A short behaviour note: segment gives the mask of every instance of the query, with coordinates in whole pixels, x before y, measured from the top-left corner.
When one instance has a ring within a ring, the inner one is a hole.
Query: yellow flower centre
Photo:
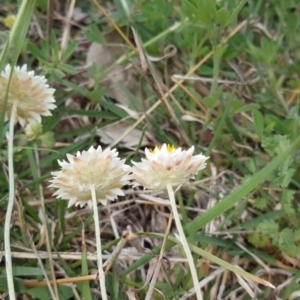
[[[168,153],[171,153],[176,150],[176,147],[173,145],[167,144],[167,149]]]
[[[177,148],[173,145],[167,144],[167,152],[170,153],[174,152],[176,149]],[[148,150],[152,153],[156,153],[156,152],[161,150],[161,147],[160,146],[156,146],[154,149],[150,149]]]

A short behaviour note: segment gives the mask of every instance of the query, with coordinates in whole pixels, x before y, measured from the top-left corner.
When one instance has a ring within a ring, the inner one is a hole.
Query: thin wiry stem
[[[9,197],[7,209],[6,214],[4,229],[4,238],[5,254],[6,268],[8,291],[10,300],[15,300],[16,298],[13,279],[12,261],[11,257],[10,236],[10,226],[13,208],[15,196],[15,185],[14,176],[13,153],[13,149],[14,127],[17,110],[17,105],[13,103],[11,112],[9,128],[8,147],[8,158],[9,180]]]
[[[94,218],[95,230],[96,243],[97,253],[97,257],[99,278],[102,300],[108,300],[107,295],[105,283],[105,275],[103,270],[102,253],[102,249],[101,242],[99,217],[97,203],[98,205],[97,200],[95,188],[92,184],[91,187],[91,193],[93,205]]]
[[[39,184],[39,191],[41,202],[41,208],[43,219],[43,225],[45,229],[46,241],[46,246],[49,258],[49,262],[50,270],[54,284],[54,291],[51,286],[52,285],[48,284],[48,288],[52,298],[54,294],[56,299],[60,298],[59,297],[58,288],[56,283],[56,279],[51,250],[51,243],[49,234],[49,230],[47,221],[47,217],[45,205],[45,199],[44,197],[42,184]],[[34,152],[36,163],[37,173],[39,177],[41,176],[40,165],[39,155],[38,151],[38,147],[36,143],[34,145]],[[49,280],[47,276],[45,280],[49,283]]]
[[[186,255],[191,273],[193,282],[195,289],[196,295],[198,300],[203,300],[201,292],[199,286],[199,282],[192,254],[190,249],[186,238],[181,224],[179,215],[177,210],[175,197],[173,189],[171,185],[167,185],[167,190],[170,201],[170,203],[175,222],[178,233],[179,233],[180,241],[182,245]]]
[[[163,243],[162,244],[158,259],[157,264],[153,273],[151,281],[146,295],[145,300],[149,300],[153,297],[152,296],[155,286],[155,284],[157,280],[160,270],[161,266],[163,263],[163,257],[165,250],[166,245],[170,231],[172,223],[173,218],[173,214],[171,211],[169,218],[166,231],[164,235]]]

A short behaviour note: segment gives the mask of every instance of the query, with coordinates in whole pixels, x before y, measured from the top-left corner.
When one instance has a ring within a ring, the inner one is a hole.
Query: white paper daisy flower
[[[146,159],[144,159],[140,162],[132,162],[134,166],[132,170],[135,186],[140,185],[150,190],[157,191],[165,190],[168,185],[178,188],[190,179],[193,179],[198,172],[206,167],[206,161],[209,157],[199,154],[193,156],[194,146],[193,146],[187,150],[183,150],[167,144],[163,144],[162,147],[155,147],[153,150],[145,149],[145,153]]]
[[[108,200],[115,200],[119,196],[125,195],[121,188],[125,185],[129,183],[130,176],[128,174],[130,170],[129,166],[125,165],[124,160],[119,159],[117,149],[107,149],[103,151],[99,145],[96,149],[93,146],[87,151],[78,152],[76,156],[67,154],[68,161],[57,161],[61,167],[61,170],[56,172],[52,172],[53,177],[50,187],[59,188],[54,194],[58,197],[69,201],[68,207],[73,205],[82,207],[87,204],[91,208],[93,204],[91,196],[91,189],[95,189],[97,201],[106,206]]]
[[[47,80],[44,76],[35,76],[33,71],[27,71],[27,66],[23,65],[22,67],[16,67],[14,68],[9,90],[5,115],[6,121],[10,118],[12,107],[15,103],[16,109],[16,120],[22,127],[27,123],[41,123],[41,116],[50,116],[51,114],[50,110],[56,108],[54,96],[55,89],[49,87]],[[7,65],[0,75],[0,111],[2,111],[5,99],[6,91],[11,70],[11,66]]]

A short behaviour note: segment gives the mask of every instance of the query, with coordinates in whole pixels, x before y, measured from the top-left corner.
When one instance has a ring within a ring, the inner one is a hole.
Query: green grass
[[[20,126],[15,125],[14,164],[16,197],[11,226],[12,258],[16,292],[30,299],[51,299],[51,293],[60,299],[99,299],[98,280],[74,283],[73,289],[62,285],[26,287],[28,281],[43,281],[45,272],[49,279],[93,275],[97,270],[95,255],[95,234],[92,209],[67,208],[67,203],[52,196],[54,190],[48,187],[52,172],[60,169],[56,161],[65,159],[65,155],[88,149],[92,145],[116,147],[122,157],[128,162],[141,160],[144,148],[167,143],[186,148],[195,145],[195,152],[210,156],[208,167],[197,175],[196,181],[181,188],[176,195],[184,229],[198,266],[198,275],[203,284],[203,299],[224,298],[240,288],[239,299],[252,299],[253,295],[245,290],[246,284],[258,299],[289,299],[298,289],[299,275],[297,261],[300,252],[299,153],[299,120],[300,22],[298,1],[245,1],[241,0],[219,1],[192,0],[176,1],[122,1],[117,0],[103,3],[76,1],[75,17],[68,28],[64,22],[71,7],[55,7],[55,13],[49,12],[45,1],[23,1],[21,6],[7,0],[1,15],[1,42],[0,70],[8,63],[15,65],[28,64],[28,69],[47,77],[50,86],[56,89],[55,98],[58,106],[51,117],[43,117],[43,133],[36,142],[29,140]],[[149,201],[148,193],[127,185],[124,196],[111,204],[110,210],[99,205],[103,253],[107,259],[119,241],[115,229],[120,236],[129,224],[137,235],[134,242],[128,243],[106,275],[107,292],[112,299],[125,299],[130,292],[138,299],[144,299],[148,289],[148,277],[155,254],[159,254],[170,210],[168,206]],[[154,293],[154,299],[180,299],[194,287],[183,252],[176,244],[174,223],[166,247],[165,256],[172,266],[161,269]],[[9,189],[7,177],[7,151],[5,106],[1,105],[0,131],[1,137],[0,206],[0,239],[4,237],[3,229]],[[92,66],[87,66],[86,58],[91,42],[107,45]],[[279,291],[244,278],[244,286],[236,278],[241,274],[256,281],[255,275],[277,287],[291,278],[291,282]],[[0,267],[0,293],[8,292],[4,259]],[[13,28],[6,28],[3,23],[5,15],[18,14]],[[121,79],[116,84],[117,92],[109,88],[117,73]],[[46,220],[41,213],[42,197],[45,201]],[[156,200],[167,199],[164,194],[154,194]],[[170,56],[166,50],[170,44],[175,50]],[[141,249],[139,245],[152,249],[150,253]],[[131,28],[136,32],[138,40],[134,39]],[[131,261],[129,253],[139,257]],[[42,266],[38,261],[36,252],[40,255]],[[125,40],[119,35],[118,30],[123,32]],[[49,242],[45,237],[48,226]],[[226,288],[220,293],[223,282]],[[85,14],[80,19],[79,10]]]

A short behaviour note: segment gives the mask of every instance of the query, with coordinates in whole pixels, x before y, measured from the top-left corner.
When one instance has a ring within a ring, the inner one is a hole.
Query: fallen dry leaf
[[[101,143],[108,144],[108,145],[114,142],[114,141],[121,136],[119,135],[128,129],[128,128],[132,126],[124,121],[122,121],[97,130],[97,134],[100,138]],[[120,141],[119,146],[121,146],[125,148],[134,149],[139,145],[141,139],[142,133],[139,129],[136,128],[132,130]],[[147,144],[147,141],[145,137],[142,140],[141,145],[143,146]]]
[[[136,71],[133,68],[131,64],[125,67],[120,65],[117,65],[109,72],[101,83],[102,86],[107,87],[106,96],[115,99],[118,103],[129,105],[132,101],[129,95],[124,90],[124,88],[133,94],[138,88],[138,83],[135,78]],[[88,49],[86,62],[88,66],[95,64],[98,69],[101,70],[114,64],[120,56],[122,56],[125,52],[123,38],[115,31],[113,31],[103,36],[106,42],[106,45],[96,43],[92,43]]]

